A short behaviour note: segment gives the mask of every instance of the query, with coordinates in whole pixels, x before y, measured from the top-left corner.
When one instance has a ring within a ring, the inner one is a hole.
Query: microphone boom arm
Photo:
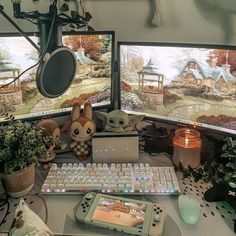
[[[4,12],[4,8],[0,3],[0,14],[2,14],[9,23],[14,26],[21,35],[25,38],[26,38],[29,43],[41,54],[41,51],[39,47],[30,39],[18,25]]]

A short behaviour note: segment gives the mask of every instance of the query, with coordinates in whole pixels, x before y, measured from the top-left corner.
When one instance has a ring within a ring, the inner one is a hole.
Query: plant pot
[[[2,183],[5,190],[8,195],[14,198],[18,198],[23,196],[29,193],[31,190],[34,184],[35,176],[35,168],[34,164],[31,164],[31,165],[21,170],[10,173],[12,174],[2,176]]]
[[[45,170],[50,168],[52,164],[52,162],[55,158],[56,157],[56,153],[52,150],[50,150],[49,152],[48,150],[46,157],[44,158],[39,158],[39,162],[42,164],[42,168]]]

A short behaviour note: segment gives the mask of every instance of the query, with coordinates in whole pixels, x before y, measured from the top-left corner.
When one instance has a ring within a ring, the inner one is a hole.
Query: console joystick
[[[165,222],[166,218],[167,215],[165,210],[163,206],[159,204],[154,204],[153,209],[152,216],[149,229],[149,236],[161,236],[163,232]]]
[[[78,206],[77,211],[76,209],[76,213],[75,215],[77,220],[81,222],[85,222],[84,221],[89,210],[91,206],[96,195],[95,193],[87,193],[83,198]]]
[[[87,193],[89,194],[86,194],[85,198],[88,200],[91,200],[92,199],[94,195],[91,193]]]

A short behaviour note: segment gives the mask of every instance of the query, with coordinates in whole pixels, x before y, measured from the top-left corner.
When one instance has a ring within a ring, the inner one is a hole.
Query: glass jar
[[[201,155],[201,149],[202,143],[200,137],[200,133],[196,130],[188,128],[180,128],[175,131],[175,135],[173,139],[173,147],[174,151],[173,156],[173,161],[176,166],[179,166],[180,163],[182,163],[183,168],[188,169],[189,166],[194,169],[198,167],[200,165]]]

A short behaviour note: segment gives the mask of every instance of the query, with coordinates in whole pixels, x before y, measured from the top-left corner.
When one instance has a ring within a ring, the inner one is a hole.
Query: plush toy
[[[13,221],[12,222],[8,235],[15,236],[44,236],[53,236],[53,234],[49,228],[47,226],[35,212],[31,209],[29,207],[26,203],[23,198],[21,198],[17,207],[16,208]]]
[[[130,116],[125,112],[121,110],[116,110],[109,112],[109,113],[97,111],[96,113],[97,117],[103,121],[104,129],[104,131],[115,132],[122,132],[131,131],[135,130],[135,124],[136,124],[144,118],[144,115],[140,115]]]
[[[53,149],[55,148],[55,145],[58,141],[60,137],[60,130],[59,125],[57,122],[57,121],[50,119],[45,119],[36,123],[36,128],[37,130],[41,130],[44,136],[49,138],[49,144],[46,148],[46,151],[45,156],[40,157],[39,161],[42,163],[43,170],[51,167],[52,162],[56,155]],[[50,138],[52,138],[51,140],[50,142]]]
[[[81,115],[81,108],[80,104],[74,104],[71,114],[71,121],[63,126],[61,130],[63,131],[67,130],[70,136],[70,137],[75,141],[71,143],[70,147],[73,148],[73,151],[76,157],[81,161],[85,160],[88,158],[89,150],[89,145],[91,144],[91,140],[96,128],[95,122],[93,120],[93,116],[92,107],[90,103],[85,103],[84,106],[83,112]]]

